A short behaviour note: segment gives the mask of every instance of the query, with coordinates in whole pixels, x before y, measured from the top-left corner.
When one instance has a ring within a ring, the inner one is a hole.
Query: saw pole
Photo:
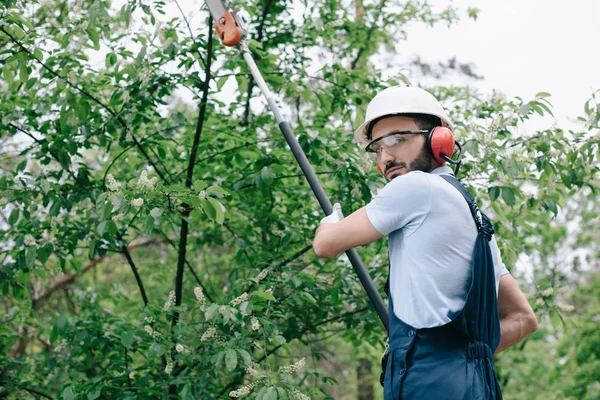
[[[234,13],[227,11],[221,0],[205,0],[216,22],[215,28],[222,43],[231,47],[236,46],[249,68],[251,73],[265,98],[273,114],[284,137],[312,190],[325,214],[329,216],[333,211],[332,205],[305,154],[298,142],[289,124],[284,119],[274,99],[270,89],[264,80],[248,48],[246,34],[241,21]],[[346,254],[386,330],[389,332],[389,320],[388,311],[381,296],[366,269],[362,260],[355,249],[348,249]]]

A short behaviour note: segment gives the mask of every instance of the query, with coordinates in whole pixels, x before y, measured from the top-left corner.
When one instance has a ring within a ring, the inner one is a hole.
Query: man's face
[[[391,148],[384,147],[377,155],[377,164],[380,168],[388,182],[397,177],[411,171],[417,170],[428,172],[433,168],[433,159],[425,145],[426,139],[426,134],[407,134],[400,136],[400,142]],[[420,130],[412,118],[401,116],[391,116],[378,121],[372,129],[372,140],[375,140],[385,135],[393,132],[413,130]]]

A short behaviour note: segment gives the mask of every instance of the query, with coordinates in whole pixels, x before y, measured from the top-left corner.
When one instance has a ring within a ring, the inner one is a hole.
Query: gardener
[[[525,297],[503,263],[489,220],[480,212],[471,196],[455,178],[452,169],[444,164],[454,149],[453,126],[439,102],[424,90],[413,87],[391,87],[381,92],[369,103],[365,121],[355,133],[357,141],[367,143],[366,151],[375,154],[378,169],[389,183],[368,204],[344,219],[337,204],[332,215],[324,218],[315,235],[313,246],[317,255],[332,258],[351,248],[370,243],[388,234],[390,267],[389,279],[389,356],[385,365],[384,399],[500,399],[502,395],[493,368],[493,354],[508,348],[537,329],[537,320]]]

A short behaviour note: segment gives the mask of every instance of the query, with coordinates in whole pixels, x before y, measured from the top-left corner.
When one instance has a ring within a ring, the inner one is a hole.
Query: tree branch
[[[121,248],[125,257],[129,264],[135,277],[141,295],[144,302],[144,306],[148,305],[148,300],[141,277],[133,260],[127,246],[124,243]],[[118,233],[118,239],[123,242],[123,237]]]
[[[199,106],[199,112],[197,124],[187,170],[186,187],[189,188],[192,186],[193,173],[198,149],[198,146],[202,131],[207,107],[210,82],[210,71],[213,52],[213,38],[212,15],[209,18],[209,33],[208,40],[207,59],[205,71],[205,76],[202,100]],[[181,227],[178,258],[175,287],[175,306],[181,305],[182,297],[183,275],[186,259],[186,249],[188,230],[188,223],[186,219],[190,214],[190,208],[187,204],[183,204],[184,209]],[[179,319],[179,313],[174,311],[171,324],[172,331]]]

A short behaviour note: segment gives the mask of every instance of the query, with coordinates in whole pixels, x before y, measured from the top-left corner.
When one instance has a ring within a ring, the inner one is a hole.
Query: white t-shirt
[[[449,167],[443,166],[428,173],[413,171],[395,178],[380,191],[366,207],[367,216],[375,228],[383,235],[389,235],[390,271],[390,292],[396,316],[406,323],[416,328],[427,328],[445,325],[461,311],[466,301],[471,273],[470,267],[477,234],[477,229],[466,201],[457,189],[443,179],[440,174],[453,174]],[[496,241],[493,237],[490,244],[494,265],[497,291],[500,277],[509,273],[502,261]]]

